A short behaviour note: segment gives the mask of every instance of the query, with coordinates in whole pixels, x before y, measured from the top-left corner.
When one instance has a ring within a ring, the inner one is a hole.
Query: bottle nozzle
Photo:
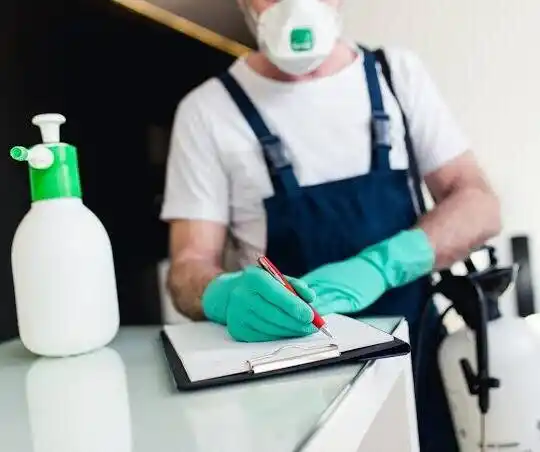
[[[37,115],[32,119],[32,123],[40,128],[42,137],[44,143],[56,143],[60,142],[60,125],[66,122],[66,118],[60,114],[51,113],[49,114],[43,114]]]
[[[29,151],[27,148],[20,146],[16,146],[11,149],[10,154],[10,155],[14,160],[19,161],[25,161],[28,159]]]

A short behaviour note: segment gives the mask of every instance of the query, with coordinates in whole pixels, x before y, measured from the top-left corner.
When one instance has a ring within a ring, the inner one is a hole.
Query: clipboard
[[[305,371],[347,363],[359,363],[374,360],[406,355],[410,353],[411,349],[408,343],[392,336],[391,341],[342,352],[340,352],[337,345],[332,343],[317,345],[289,345],[278,347],[273,351],[247,360],[246,371],[192,382],[187,371],[166,332],[162,329],[160,336],[166,359],[172,374],[177,390],[182,391],[189,391],[231,384],[246,383],[264,378]]]

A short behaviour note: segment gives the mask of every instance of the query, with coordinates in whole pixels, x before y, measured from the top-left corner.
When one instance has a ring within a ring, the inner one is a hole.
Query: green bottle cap
[[[70,197],[81,198],[81,188],[76,147],[71,145],[59,142],[59,125],[66,121],[62,115],[52,114],[34,116],[32,123],[40,127],[45,144],[39,144],[29,149],[19,146],[12,148],[10,154],[15,161],[28,161],[32,202],[37,201]]]

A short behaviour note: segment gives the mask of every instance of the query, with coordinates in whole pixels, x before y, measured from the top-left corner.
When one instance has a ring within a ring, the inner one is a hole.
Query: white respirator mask
[[[263,12],[257,19],[252,11],[247,21],[251,28],[256,28],[256,34],[260,50],[264,52],[270,61],[282,71],[292,75],[303,75],[311,72],[318,68],[331,53],[341,33],[341,18],[337,9],[320,0],[281,0]]]

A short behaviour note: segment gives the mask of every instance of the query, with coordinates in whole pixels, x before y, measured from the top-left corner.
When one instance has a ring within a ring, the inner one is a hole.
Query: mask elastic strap
[[[255,11],[250,7],[242,2],[242,4],[241,8],[245,18],[246,23],[253,36],[257,36],[258,17]]]

